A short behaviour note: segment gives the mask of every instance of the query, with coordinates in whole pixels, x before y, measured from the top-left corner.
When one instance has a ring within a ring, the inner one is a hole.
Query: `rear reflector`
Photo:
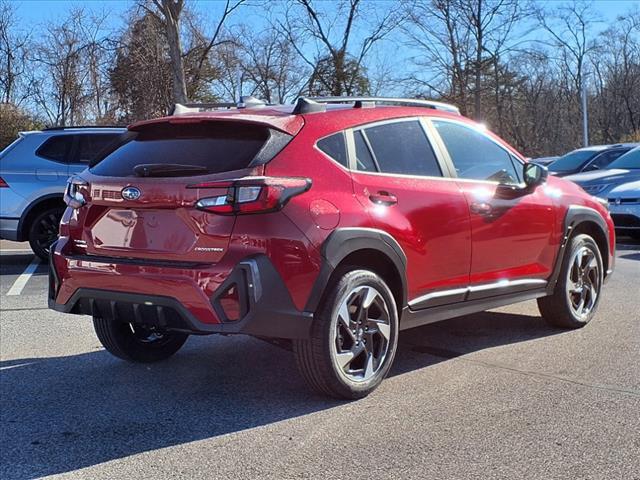
[[[8,188],[9,186],[4,180],[1,176],[0,178],[0,188]]]
[[[196,207],[201,210],[222,215],[231,215],[274,212],[282,209],[291,198],[307,191],[311,188],[311,180],[307,178],[269,177],[245,177],[240,179],[211,182],[190,185],[186,188],[206,189],[213,188],[227,188],[226,194],[209,197],[203,197],[196,202]]]

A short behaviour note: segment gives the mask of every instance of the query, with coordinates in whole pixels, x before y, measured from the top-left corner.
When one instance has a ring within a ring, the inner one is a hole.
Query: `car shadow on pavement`
[[[189,339],[185,348],[170,360],[152,365],[130,364],[116,359],[103,350],[56,358],[27,358],[0,362],[0,381],[2,397],[0,441],[2,445],[0,474],[3,479],[32,478],[71,471],[139,453],[210,438],[341,406],[345,403],[310,394],[297,372],[290,353],[257,340],[244,337],[198,337]],[[433,365],[453,357],[495,346],[530,340],[561,332],[547,327],[538,317],[492,312],[469,316],[411,330],[400,335],[400,348],[392,374],[397,375]]]
[[[27,254],[4,254],[0,255],[0,276],[11,275],[20,275],[35,257],[32,253]],[[48,274],[46,262],[40,261],[40,264],[33,275],[44,275]]]

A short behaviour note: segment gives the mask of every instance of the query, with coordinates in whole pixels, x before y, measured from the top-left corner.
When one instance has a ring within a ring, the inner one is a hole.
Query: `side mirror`
[[[548,174],[548,169],[545,167],[535,163],[526,163],[523,168],[523,175],[524,181],[527,187],[534,187],[539,185],[543,183],[547,180]]]

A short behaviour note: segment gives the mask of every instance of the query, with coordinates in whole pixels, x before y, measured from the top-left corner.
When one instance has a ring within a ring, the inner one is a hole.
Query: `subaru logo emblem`
[[[124,188],[121,193],[123,199],[128,200],[136,200],[141,196],[141,192],[138,188],[129,186],[129,187]]]
[[[615,204],[617,205],[621,205],[621,198],[616,198],[615,200]]]

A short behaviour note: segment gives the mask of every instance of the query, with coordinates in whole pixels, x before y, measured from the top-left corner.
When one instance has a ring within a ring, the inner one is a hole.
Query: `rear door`
[[[42,182],[64,184],[68,175],[68,161],[73,151],[73,145],[74,139],[72,135],[66,134],[54,135],[45,140],[35,153],[42,160],[37,163],[35,172],[37,180]]]
[[[466,123],[448,119],[431,119],[432,123],[445,147],[467,202],[471,221],[472,247],[470,278],[470,299],[541,287],[550,276],[557,247],[554,243],[556,223],[553,204],[543,185],[532,191],[523,189],[521,174],[523,163],[494,139],[481,130]]]
[[[225,255],[236,217],[212,214],[196,209],[195,204],[200,198],[226,195],[227,188],[193,188],[194,185],[219,180],[263,173],[263,166],[252,167],[252,162],[271,137],[268,128],[248,124],[226,125],[215,121],[183,124],[153,124],[137,132],[130,132],[130,139],[81,176],[90,183],[82,189],[88,203],[78,223],[82,230],[71,234],[78,246],[89,254],[106,256],[194,262],[217,262]],[[140,165],[152,166],[141,170]],[[196,169],[192,174],[188,168]]]
[[[462,300],[467,286],[471,254],[469,214],[465,199],[456,182],[447,177],[446,167],[439,162],[430,143],[423,121],[417,117],[366,125],[348,132],[352,163],[354,185],[356,196],[371,216],[375,226],[389,233],[397,240],[407,256],[408,299],[411,307],[417,309],[450,303]]]

